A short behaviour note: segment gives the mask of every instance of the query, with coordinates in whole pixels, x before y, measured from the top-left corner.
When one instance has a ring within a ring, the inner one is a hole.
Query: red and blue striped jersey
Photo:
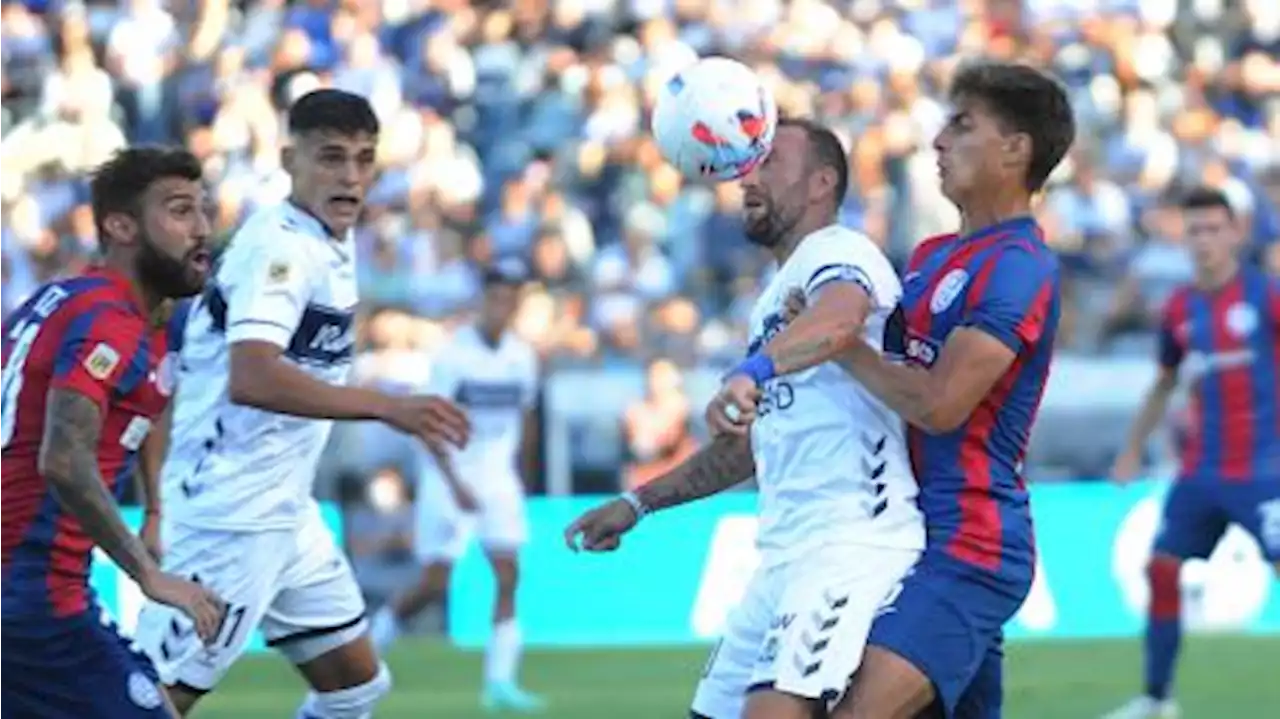
[[[964,236],[948,235],[928,239],[919,245],[910,260],[904,284],[903,305],[907,324],[906,361],[925,368],[933,365],[953,330],[970,327],[994,337],[1015,353],[1016,359],[960,428],[945,434],[928,434],[912,426],[908,434],[912,463],[921,489],[920,502],[925,515],[930,550],[939,549],[959,561],[991,571],[1028,577],[1033,568],[1035,549],[1028,495],[1022,474],[1022,462],[1047,380],[1060,311],[1059,266],[1033,218],[1008,220]]]
[[[113,494],[120,496],[132,472],[138,450],[156,418],[167,405],[176,379],[176,352],[184,313],[175,311],[168,321],[155,325],[137,301],[129,280],[114,271],[99,268],[86,274],[44,285],[6,319],[3,326],[3,389],[2,510],[3,616],[70,616],[89,609],[93,601],[87,584],[93,543],[76,520],[61,507],[37,467],[45,425],[46,396],[52,388],[74,390],[98,403],[103,417],[98,450],[99,472]]]
[[[1191,284],[1178,288],[1166,305],[1160,329],[1159,361],[1165,368],[1174,369],[1189,383],[1189,420],[1182,452],[1180,478],[1191,480],[1247,481],[1258,478],[1280,478],[1280,280],[1252,267],[1243,267],[1229,283],[1215,290],[1203,290]]]

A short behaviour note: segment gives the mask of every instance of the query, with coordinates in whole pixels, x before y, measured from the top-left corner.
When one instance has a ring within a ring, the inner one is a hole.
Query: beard
[[[772,198],[761,198],[757,207],[748,210],[744,216],[744,229],[747,239],[753,244],[766,248],[773,248],[783,242],[799,220],[799,216],[789,217],[779,210]]]
[[[194,249],[180,260],[166,254],[152,242],[150,238],[144,235],[141,239],[140,248],[135,267],[138,279],[147,287],[151,288],[163,297],[176,299],[194,296],[203,289],[202,279],[189,269],[191,255]]]

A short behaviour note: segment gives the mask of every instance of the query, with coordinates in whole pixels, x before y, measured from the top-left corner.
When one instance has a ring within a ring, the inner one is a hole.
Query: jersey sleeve
[[[814,300],[824,287],[837,282],[850,283],[862,288],[875,303],[896,301],[896,298],[885,298],[886,293],[893,294],[891,287],[898,284],[889,262],[874,244],[866,237],[848,230],[841,230],[807,241],[800,250],[805,254],[797,257],[796,277],[808,300]]]
[[[104,409],[114,392],[129,392],[146,374],[148,367],[146,352],[140,352],[144,337],[144,324],[117,303],[103,302],[91,306],[82,314],[72,319],[66,328],[57,348],[50,388],[69,389],[90,398]]]
[[[1043,256],[1021,247],[1014,246],[1005,249],[980,269],[972,281],[962,324],[982,331],[997,339],[1016,353],[1039,341],[1044,334],[1056,291],[1056,271],[1053,264]]]
[[[1161,366],[1171,370],[1179,367],[1186,354],[1186,348],[1179,336],[1178,326],[1184,320],[1182,308],[1184,303],[1184,295],[1180,292],[1176,292],[1169,300],[1162,311],[1161,316],[1157,342],[1158,346],[1158,361]]]
[[[300,322],[311,295],[311,260],[305,252],[304,238],[284,227],[271,226],[280,237],[243,237],[236,240],[247,242],[242,253],[219,272],[219,282],[227,303],[226,337],[228,344],[244,341],[265,341],[282,348],[287,347]]]

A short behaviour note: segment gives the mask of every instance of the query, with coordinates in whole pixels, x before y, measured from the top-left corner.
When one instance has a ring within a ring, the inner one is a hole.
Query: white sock
[[[495,623],[487,650],[485,661],[485,680],[487,684],[511,684],[515,683],[522,645],[520,630],[514,618],[508,618]]]
[[[374,616],[370,626],[370,637],[376,649],[381,652],[391,645],[398,637],[400,633],[399,622],[390,603],[382,606]]]
[[[392,678],[385,664],[381,664],[375,678],[364,684],[331,692],[318,693],[312,690],[308,693],[296,715],[296,719],[371,719],[375,705],[392,689]]]

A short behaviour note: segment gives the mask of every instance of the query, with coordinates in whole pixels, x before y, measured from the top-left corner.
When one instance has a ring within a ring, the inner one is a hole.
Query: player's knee
[[[377,672],[371,680],[356,686],[339,690],[312,694],[302,715],[307,716],[313,715],[318,719],[361,719],[372,715],[377,703],[391,691],[393,683],[391,673],[385,663],[379,663]]]
[[[1179,579],[1182,560],[1166,555],[1157,555],[1152,558],[1147,566],[1147,575],[1151,592],[1150,614],[1153,619],[1177,619],[1180,615],[1180,594]]]
[[[513,558],[502,558],[493,560],[495,576],[499,596],[513,596],[517,588],[519,573],[518,566]]]

